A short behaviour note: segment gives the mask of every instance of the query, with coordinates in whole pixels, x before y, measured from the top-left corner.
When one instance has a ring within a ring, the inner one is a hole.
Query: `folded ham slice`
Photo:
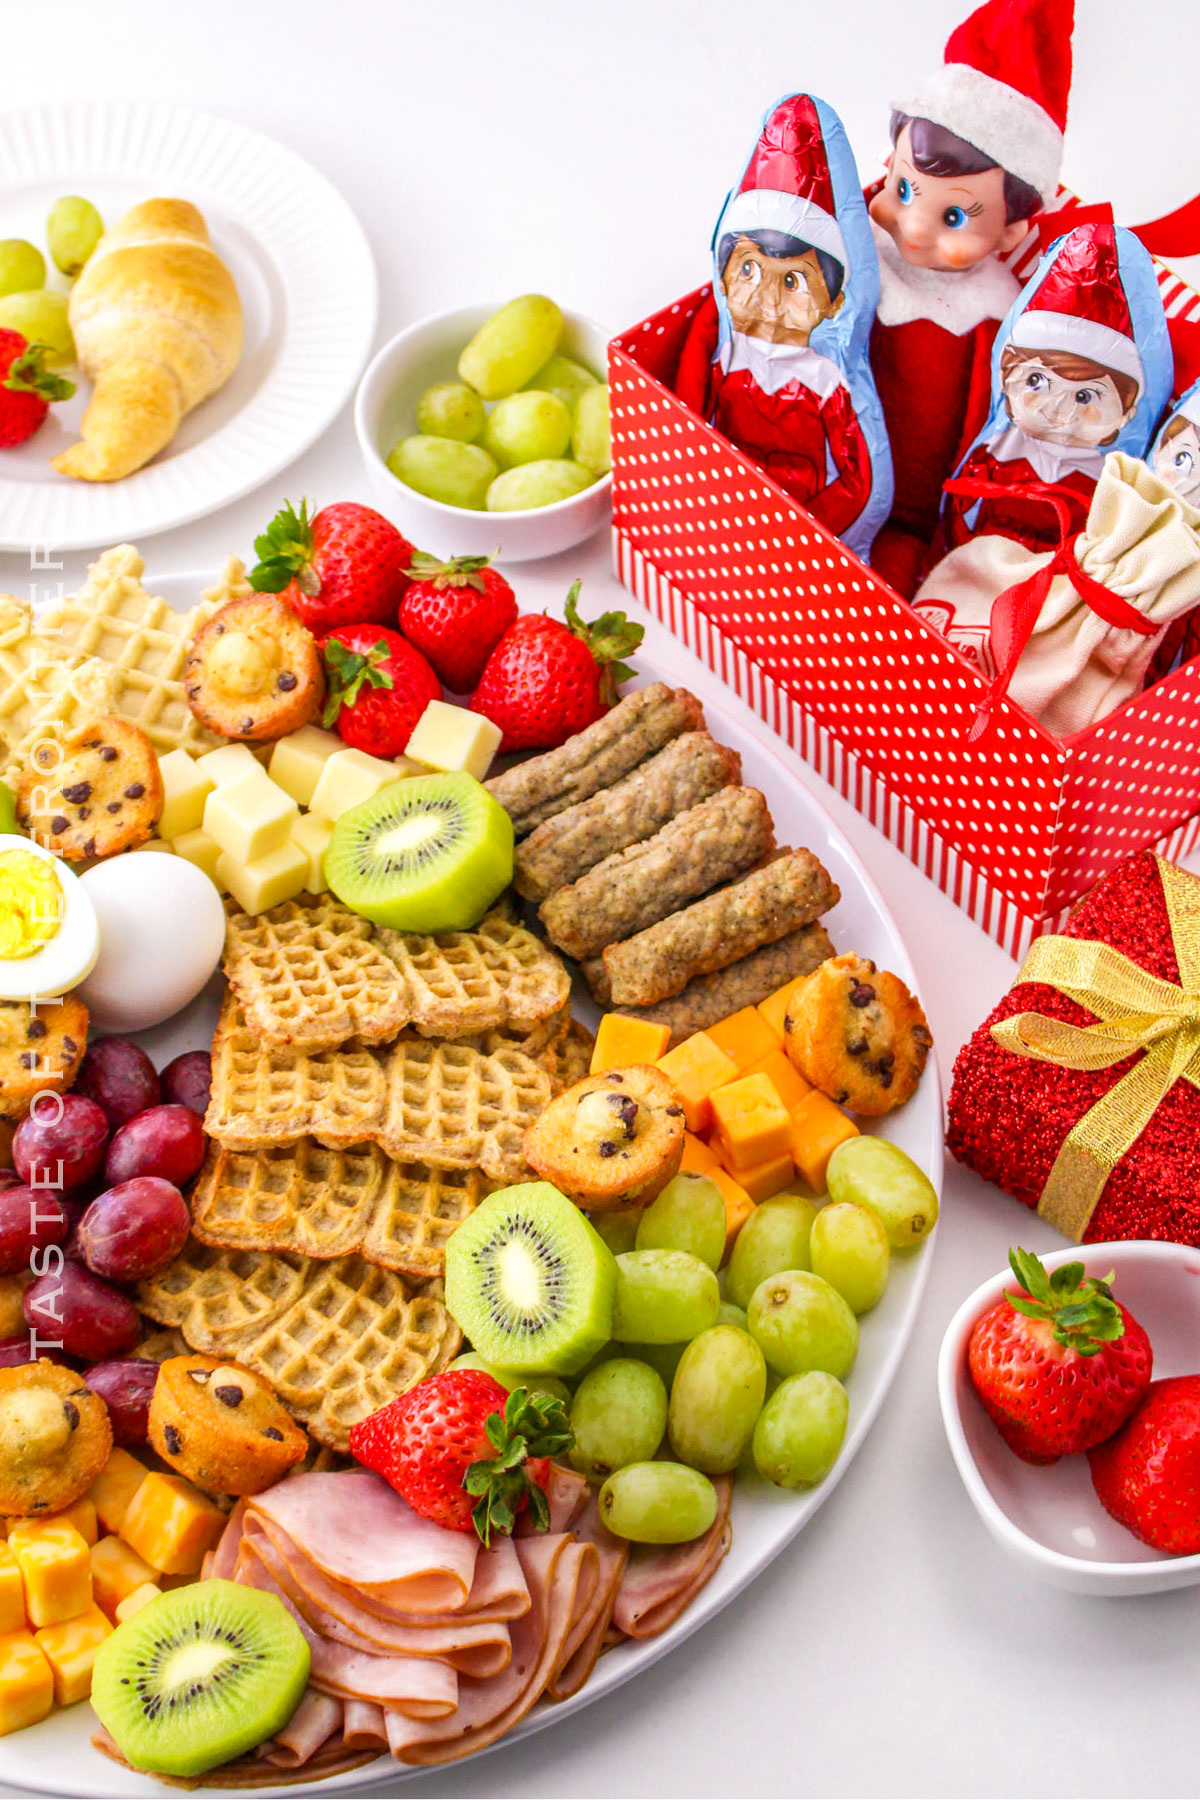
[[[242,1757],[205,1773],[201,1779],[206,1788],[230,1790],[249,1790],[280,1785],[281,1769],[260,1751],[253,1756]],[[335,1738],[322,1745],[302,1768],[287,1771],[288,1785],[314,1782],[363,1767],[377,1758],[372,1749],[351,1749]],[[114,1762],[132,1772],[132,1767],[121,1754],[114,1741],[104,1728],[100,1726],[90,1739],[94,1748]],[[152,1779],[173,1787],[189,1789],[198,1785],[196,1780],[157,1774]]]
[[[343,1743],[348,1750],[371,1748],[380,1754],[389,1750],[384,1710],[377,1704],[361,1701],[347,1701],[344,1706]]]
[[[587,1604],[579,1606],[560,1659],[547,1686],[546,1698],[558,1702],[579,1691],[590,1675],[603,1648],[629,1555],[629,1544],[611,1535],[601,1522],[597,1495],[589,1490],[586,1505],[574,1522],[573,1530],[578,1539],[593,1546],[597,1554],[597,1577],[591,1598]]]
[[[278,1769],[296,1769],[308,1763],[320,1747],[336,1733],[342,1733],[344,1706],[340,1700],[319,1692],[309,1685],[289,1723],[277,1733],[269,1748],[263,1746],[258,1754]]]
[[[702,1537],[681,1545],[633,1547],[613,1612],[613,1624],[628,1637],[643,1638],[655,1636],[676,1620],[711,1577],[730,1547],[731,1529],[728,1521],[733,1479],[727,1475],[714,1477],[718,1498],[718,1510],[712,1526]]]

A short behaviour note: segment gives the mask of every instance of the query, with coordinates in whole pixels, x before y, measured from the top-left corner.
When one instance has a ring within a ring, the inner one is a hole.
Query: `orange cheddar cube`
[[[599,1073],[640,1064],[654,1063],[667,1052],[671,1033],[669,1026],[610,1013],[601,1018],[590,1063],[590,1073]]]
[[[791,1115],[790,1150],[794,1163],[808,1185],[818,1195],[825,1192],[828,1163],[837,1145],[859,1135],[858,1127],[825,1095],[814,1088]]]
[[[762,1016],[755,1006],[747,1006],[714,1025],[706,1028],[706,1035],[731,1058],[740,1072],[745,1072],[750,1065],[783,1046],[782,1030],[776,1031]]]
[[[63,1511],[40,1519],[40,1524],[68,1524],[73,1526],[90,1546],[96,1543],[98,1536],[97,1514],[93,1502],[86,1494]]]
[[[114,1447],[103,1470],[93,1483],[86,1496],[94,1505],[100,1526],[108,1533],[119,1533],[128,1504],[148,1473],[145,1466],[123,1448]]]
[[[34,1635],[36,1644],[49,1665],[53,1679],[54,1697],[60,1706],[68,1706],[88,1697],[91,1691],[93,1667],[97,1651],[113,1630],[113,1626],[96,1605],[92,1605],[77,1617],[38,1630]]]
[[[754,1202],[739,1181],[718,1165],[707,1172],[710,1178],[720,1189],[725,1203],[726,1223],[726,1241],[723,1260],[727,1260],[732,1250],[736,1236],[754,1210]]]
[[[154,1582],[156,1571],[118,1537],[110,1535],[105,1537],[92,1547],[90,1554],[94,1600],[109,1619],[115,1618],[120,1603],[141,1585]]]
[[[20,1568],[24,1590],[26,1614],[31,1625],[38,1629],[78,1615],[92,1603],[92,1591],[89,1546],[73,1525],[48,1521],[22,1521],[10,1530],[8,1545]]]
[[[770,1159],[749,1168],[729,1171],[755,1204],[780,1192],[795,1180],[795,1170],[791,1155]]]
[[[153,1582],[147,1582],[134,1590],[119,1603],[115,1611],[115,1619],[117,1623],[123,1623],[160,1595],[163,1589]]]
[[[712,1120],[711,1096],[714,1090],[735,1080],[738,1072],[735,1062],[702,1031],[693,1035],[658,1059],[657,1065],[672,1081],[684,1107],[687,1129],[694,1134],[705,1132]]]
[[[757,1010],[767,1025],[776,1033],[781,1047],[785,1039],[784,1020],[792,994],[807,977],[800,976],[785,984],[758,1003]]]
[[[0,1637],[25,1629],[26,1619],[23,1582],[19,1565],[12,1551],[6,1543],[0,1543]]]
[[[762,1073],[768,1076],[786,1111],[791,1115],[812,1089],[805,1077],[797,1070],[783,1051],[774,1051],[751,1066],[745,1073],[749,1074]]]
[[[718,1164],[719,1158],[707,1142],[689,1132],[684,1133],[684,1147],[680,1167],[681,1171],[696,1173],[707,1173]]]
[[[224,1528],[227,1517],[196,1488],[182,1477],[156,1472],[148,1474],[135,1493],[125,1514],[120,1536],[156,1572],[183,1575],[198,1575],[205,1553],[215,1545]]]
[[[49,1714],[54,1698],[54,1679],[48,1662],[29,1631],[22,1629],[0,1637],[0,1737],[39,1722]]]
[[[736,1172],[785,1155],[789,1152],[789,1116],[768,1076],[760,1072],[744,1076],[715,1091],[711,1097],[715,1127],[724,1152],[722,1160]]]

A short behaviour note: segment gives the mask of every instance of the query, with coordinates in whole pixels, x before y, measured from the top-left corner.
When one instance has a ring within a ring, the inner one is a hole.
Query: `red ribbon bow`
[[[1000,593],[993,602],[989,618],[989,643],[997,672],[978,709],[966,741],[976,743],[991,727],[995,710],[1006,694],[1018,663],[1037,624],[1041,609],[1056,575],[1064,574],[1087,606],[1108,625],[1133,631],[1142,636],[1153,636],[1160,628],[1123,598],[1089,575],[1081,566],[1074,550],[1078,539],[1071,524],[1075,504],[1056,487],[1038,482],[1016,486],[970,479],[946,482],[944,492],[969,498],[1009,498],[1016,492],[1023,498],[1043,502],[1054,511],[1059,533],[1059,545],[1042,568]]]

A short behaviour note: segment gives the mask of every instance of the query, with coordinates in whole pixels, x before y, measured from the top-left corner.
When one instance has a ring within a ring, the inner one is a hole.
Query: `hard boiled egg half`
[[[60,859],[34,841],[18,835],[0,835],[0,999],[29,1000],[59,997],[79,985],[95,967],[101,946],[97,914],[78,877]]]

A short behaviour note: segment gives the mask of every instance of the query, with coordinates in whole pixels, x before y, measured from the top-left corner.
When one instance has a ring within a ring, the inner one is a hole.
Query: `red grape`
[[[162,1070],[160,1077],[164,1101],[186,1106],[203,1118],[209,1104],[211,1076],[211,1057],[208,1051],[193,1051],[178,1056]]]
[[[42,1357],[59,1364],[74,1365],[53,1345],[39,1344],[37,1356],[33,1352],[30,1335],[27,1331],[0,1341],[0,1369],[25,1365]]]
[[[149,1057],[140,1047],[129,1039],[111,1037],[100,1039],[90,1045],[81,1063],[73,1091],[97,1102],[105,1112],[110,1128],[114,1131],[139,1113],[159,1104],[162,1097],[159,1078]]]
[[[23,1182],[50,1188],[71,1190],[87,1180],[101,1168],[109,1136],[109,1125],[103,1109],[94,1101],[74,1093],[63,1096],[49,1093],[34,1100],[34,1110],[18,1125],[13,1142],[14,1167]]]
[[[84,1378],[88,1386],[100,1395],[108,1409],[115,1443],[124,1446],[141,1444],[146,1442],[149,1408],[159,1367],[157,1362],[139,1358],[128,1358],[99,1363],[86,1370]]]
[[[121,1127],[112,1139],[106,1162],[106,1179],[111,1187],[139,1176],[157,1176],[179,1187],[196,1173],[204,1159],[205,1139],[201,1117],[183,1105],[160,1105],[141,1113]]]
[[[46,1189],[20,1185],[0,1191],[0,1275],[10,1275],[29,1269],[31,1253],[46,1246],[63,1243],[68,1234],[69,1220],[65,1209],[57,1196]]]
[[[92,1363],[122,1357],[137,1342],[141,1331],[139,1315],[131,1299],[78,1263],[66,1261],[59,1272],[41,1275],[24,1290],[23,1309],[26,1324],[38,1333],[38,1341],[60,1346],[68,1354]]]
[[[141,1280],[174,1261],[186,1240],[190,1225],[189,1210],[177,1187],[159,1177],[140,1176],[118,1184],[96,1198],[87,1209],[78,1227],[78,1246],[88,1267],[96,1274],[122,1282]]]
[[[0,1191],[16,1185],[22,1185],[19,1177],[13,1169],[9,1168],[0,1169]]]

